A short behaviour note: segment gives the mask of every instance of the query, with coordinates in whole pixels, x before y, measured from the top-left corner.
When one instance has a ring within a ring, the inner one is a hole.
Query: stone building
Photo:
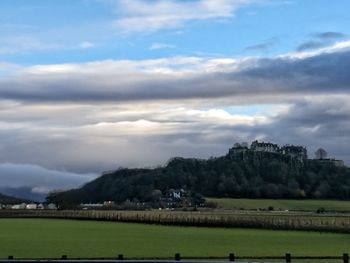
[[[281,154],[291,157],[291,158],[295,158],[301,161],[303,161],[307,159],[307,150],[305,147],[301,146],[290,145],[286,145],[282,147],[281,148],[280,150]]]
[[[259,142],[256,140],[252,142],[250,149],[254,151],[268,152],[273,153],[279,153],[280,151],[279,145],[268,142]]]

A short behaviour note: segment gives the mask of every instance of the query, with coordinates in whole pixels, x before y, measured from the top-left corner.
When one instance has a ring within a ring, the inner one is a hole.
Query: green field
[[[219,198],[208,198],[205,200],[214,202],[218,204],[218,208],[227,209],[268,209],[269,206],[271,206],[276,210],[294,210],[315,211],[322,207],[327,211],[337,211],[350,212],[350,201],[326,200],[285,200],[263,199],[241,199]]]
[[[315,232],[262,230],[186,227],[164,226],[112,222],[65,220],[43,219],[0,219],[0,259],[12,254],[16,257],[59,257],[64,254],[70,257],[114,257],[120,253],[128,257],[171,257],[177,252],[184,256],[199,257],[208,257],[212,256],[225,257],[231,252],[241,256],[280,256],[290,251],[293,255],[340,255],[345,252],[350,252],[350,235],[346,234],[321,233]]]

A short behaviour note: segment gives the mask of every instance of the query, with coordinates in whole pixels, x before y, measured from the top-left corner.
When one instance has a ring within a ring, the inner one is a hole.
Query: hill
[[[48,201],[60,204],[67,204],[94,203],[110,200],[120,203],[129,200],[137,202],[157,202],[172,189],[183,189],[192,197],[204,196],[213,197],[258,198],[275,198],[294,199],[298,198],[321,199],[350,199],[350,168],[343,166],[339,166],[335,162],[323,160],[312,160],[278,152],[258,151],[246,148],[242,149],[236,147],[231,149],[227,155],[216,158],[211,158],[207,160],[198,159],[172,158],[166,166],[153,169],[121,169],[104,175],[78,189],[49,194]]]
[[[30,187],[15,187],[17,188],[11,187],[0,187],[0,192],[3,194],[14,197],[19,199],[26,200],[31,200],[35,202],[44,202],[47,195],[48,194],[33,193],[32,188]]]
[[[16,204],[25,202],[26,203],[30,203],[31,201],[26,200],[6,195],[0,193],[0,204]]]

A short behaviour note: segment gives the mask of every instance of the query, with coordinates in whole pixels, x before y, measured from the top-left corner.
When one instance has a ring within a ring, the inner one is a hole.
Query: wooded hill
[[[142,202],[151,202],[156,201],[171,189],[184,189],[193,195],[198,194],[210,197],[255,198],[285,198],[294,199],[298,198],[335,199],[350,199],[350,168],[337,166],[333,163],[309,159],[301,160],[280,154],[247,150],[241,153],[231,151],[225,156],[206,160],[198,159],[172,158],[165,167],[150,169],[120,169],[112,173],[105,174],[80,188],[62,192],[50,193],[47,201],[62,204],[96,203],[106,201],[122,202],[126,200]]]

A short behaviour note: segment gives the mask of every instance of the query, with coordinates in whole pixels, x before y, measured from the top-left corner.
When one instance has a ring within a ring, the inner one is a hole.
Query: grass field
[[[110,222],[43,219],[0,219],[0,259],[12,254],[16,257],[59,257],[64,254],[70,257],[114,257],[120,253],[128,257],[171,257],[177,252],[184,256],[202,257],[219,256],[226,257],[231,251],[241,256],[280,256],[290,251],[293,255],[340,255],[350,249],[350,235],[346,234],[321,233],[315,232],[262,230],[185,227],[163,226]]]
[[[319,208],[323,207],[327,211],[339,211],[350,212],[350,201],[326,200],[285,200],[263,199],[240,199],[218,198],[207,198],[207,201],[211,201],[218,204],[218,208],[227,209],[268,209],[269,206],[273,206],[275,210],[283,209],[281,210],[300,210],[315,211]]]

